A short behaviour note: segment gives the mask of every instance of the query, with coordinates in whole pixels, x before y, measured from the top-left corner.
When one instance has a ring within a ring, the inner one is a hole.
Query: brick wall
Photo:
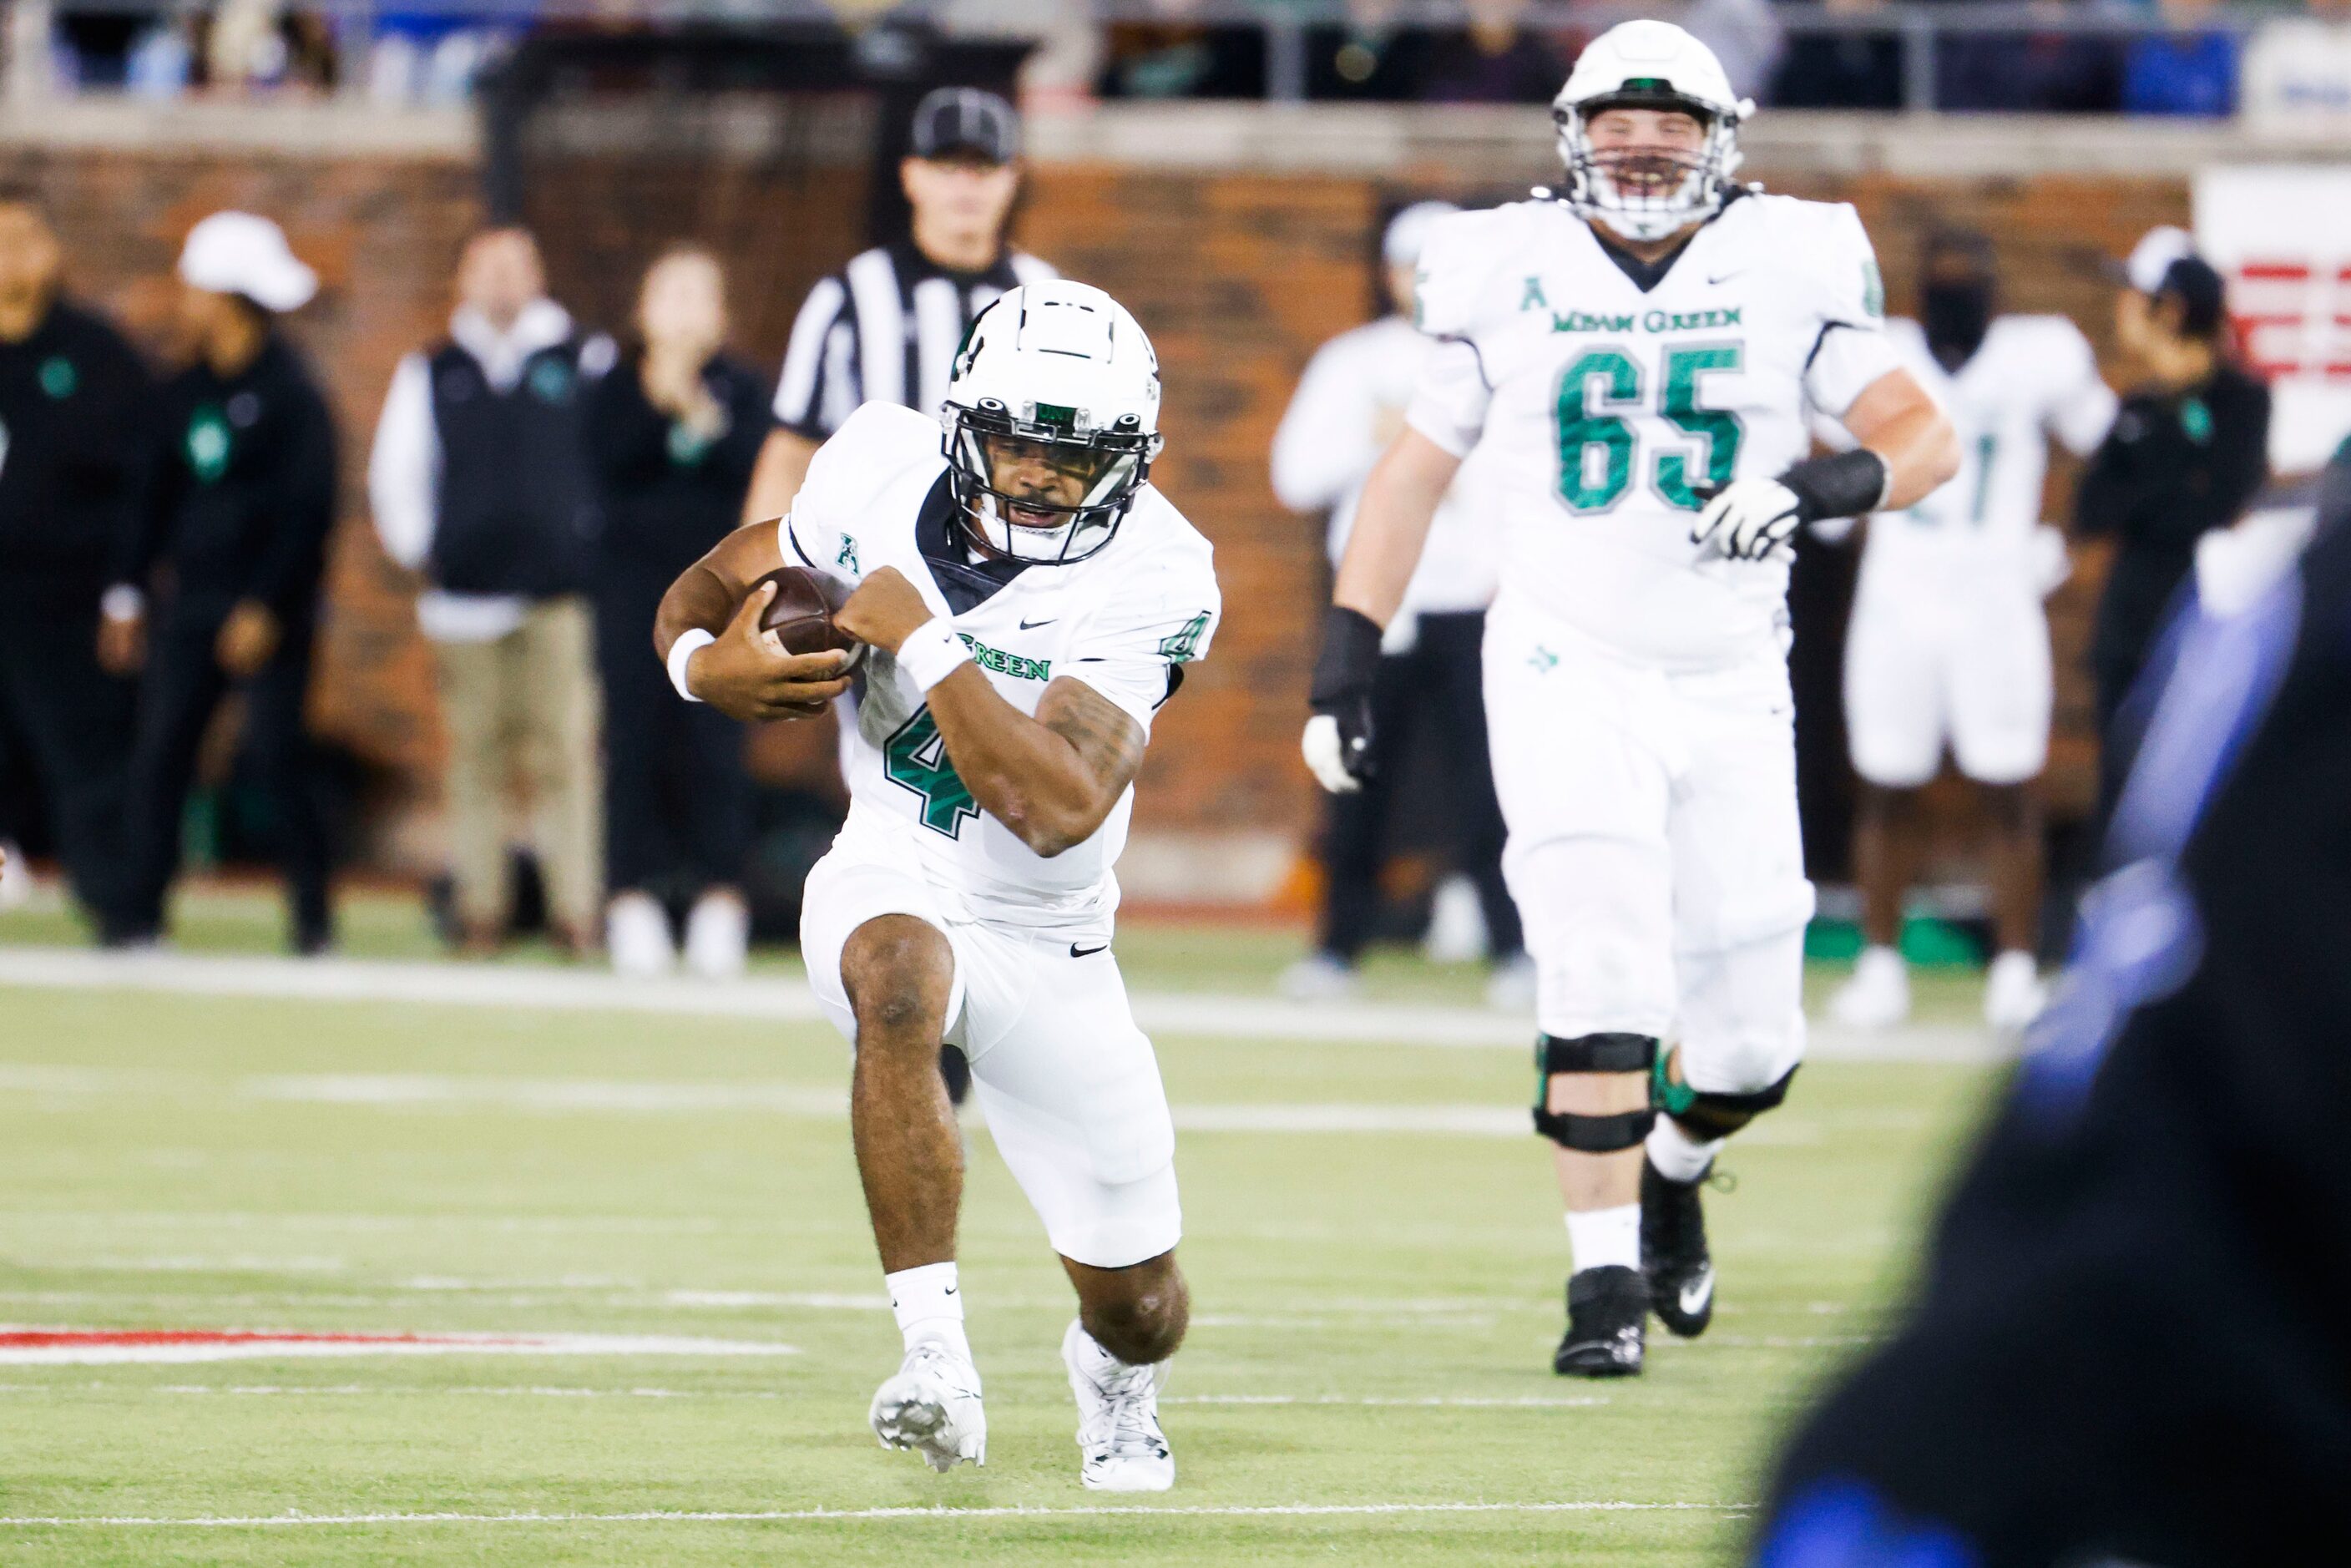
[[[1264,455],[1296,375],[1317,343],[1363,319],[1369,306],[1368,235],[1384,200],[1426,193],[1479,195],[1430,176],[1401,188],[1357,176],[1190,173],[1073,163],[1040,169],[1021,220],[1028,247],[1126,300],[1155,335],[1166,371],[1169,446],[1158,480],[1216,542],[1228,615],[1217,650],[1160,725],[1143,782],[1142,821],[1155,830],[1304,831],[1313,803],[1294,752],[1323,580],[1319,526],[1285,515],[1270,495]],[[277,215],[326,287],[297,325],[345,423],[346,523],[334,551],[331,616],[314,710],[319,727],[381,769],[389,800],[430,806],[439,743],[427,662],[407,608],[408,583],[382,559],[365,523],[361,469],[382,390],[398,355],[442,329],[451,258],[478,213],[475,171],[457,159],[108,152],[0,152],[0,172],[45,191],[68,242],[77,287],[112,308],[160,350],[166,349],[170,267],[180,235],[203,213],[233,204]],[[770,176],[737,183],[740,202],[680,201],[674,176],[574,184],[532,213],[548,230],[558,286],[611,326],[644,259],[664,242],[703,230],[730,256],[743,293],[744,347],[772,364],[800,288],[852,239],[847,216],[862,204],[847,184]],[[1880,175],[1772,181],[1769,169],[1753,171],[1779,189],[1856,202],[1876,239],[1896,309],[1907,299],[1917,232],[1938,219],[1976,223],[2000,243],[2011,308],[2064,310],[2106,347],[2109,292],[2088,262],[2121,251],[2150,225],[2186,219],[2187,188],[2179,178],[1924,181]],[[828,767],[823,727],[783,727],[762,746],[765,772],[820,779]],[[2087,779],[2083,686],[2069,679],[2061,706],[2060,794],[2078,798]],[[2085,572],[2058,599],[2061,666],[2076,668],[2094,572]]]

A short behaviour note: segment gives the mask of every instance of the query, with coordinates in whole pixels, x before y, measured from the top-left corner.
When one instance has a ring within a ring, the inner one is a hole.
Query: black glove
[[[1380,656],[1381,629],[1366,616],[1353,609],[1334,605],[1326,612],[1322,643],[1310,691],[1310,702],[1318,719],[1328,719],[1335,729],[1335,748],[1320,723],[1310,724],[1305,749],[1309,764],[1326,789],[1345,792],[1371,777],[1374,769],[1373,756],[1373,687]]]

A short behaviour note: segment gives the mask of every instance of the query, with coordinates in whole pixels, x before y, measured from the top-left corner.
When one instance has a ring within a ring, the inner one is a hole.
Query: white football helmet
[[[1660,239],[1720,209],[1739,164],[1738,126],[1754,112],[1753,100],[1738,99],[1713,51],[1691,34],[1671,23],[1644,19],[1621,23],[1592,41],[1579,56],[1552,110],[1568,179],[1566,202],[1580,216],[1604,222],[1621,235],[1637,241]],[[1656,152],[1594,153],[1588,136],[1589,119],[1610,107],[1676,110],[1694,115],[1708,130],[1698,154],[1687,157]]]
[[[1061,565],[1081,560],[1108,544],[1138,493],[1164,441],[1156,427],[1161,392],[1154,350],[1134,317],[1106,293],[1087,284],[1058,279],[1015,287],[987,307],[974,320],[954,360],[941,421],[964,541],[982,555]],[[1016,465],[1026,459],[1044,493],[1079,484],[1073,499],[1057,499],[1046,493],[1010,494],[1000,486],[998,460]]]

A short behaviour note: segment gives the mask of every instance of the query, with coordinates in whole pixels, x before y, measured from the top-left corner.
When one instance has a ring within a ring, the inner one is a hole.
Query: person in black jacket
[[[292,255],[277,225],[253,214],[226,211],[202,220],[190,234],[179,262],[181,321],[195,349],[194,361],[165,383],[157,402],[163,451],[142,527],[128,534],[109,589],[101,651],[116,668],[146,663],[130,789],[125,915],[134,941],[162,935],[166,894],[178,866],[182,816],[202,737],[220,702],[234,687],[245,695],[245,747],[276,809],[278,848],[292,904],[292,946],[306,956],[331,944],[329,848],[304,716],[336,485],[336,429],[312,371],[278,329],[277,318],[313,298],[316,276]],[[170,591],[150,630],[144,596],[156,564],[168,567]]]
[[[658,258],[644,278],[638,308],[639,342],[590,393],[587,429],[600,487],[604,530],[594,587],[599,661],[606,704],[607,951],[622,973],[663,973],[674,960],[674,940],[657,890],[683,861],[700,894],[686,923],[685,958],[695,972],[719,978],[743,970],[748,933],[747,908],[737,886],[748,848],[751,807],[743,727],[710,706],[678,703],[661,664],[646,656],[657,609],[669,585],[733,529],[768,427],[767,382],[753,368],[720,350],[726,329],[723,274],[714,257],[701,248],[679,247]]]
[[[2159,230],[2132,258],[2129,285],[2118,298],[2116,326],[2121,345],[2141,366],[2147,379],[2122,403],[2106,439],[2094,455],[2075,494],[2074,524],[2080,535],[2113,537],[2116,546],[2096,614],[2091,653],[2101,733],[2110,738],[2101,768],[2102,802],[2110,807],[2120,780],[2111,743],[2113,727],[2204,533],[2234,523],[2268,477],[2269,390],[2230,361],[2222,343],[2226,320],[2223,281],[2210,265],[2191,255],[2166,252]]]
[[[122,905],[122,817],[132,730],[135,684],[99,660],[99,604],[108,570],[145,493],[151,379],[140,358],[108,321],[60,295],[61,247],[40,206],[28,192],[0,188],[0,729],[13,733],[47,809],[54,841],[77,899],[94,920],[101,944],[115,946],[131,936]]]
[[[2146,714],[2067,975],[2032,1030],[1997,1116],[1937,1220],[1921,1283],[1896,1333],[1837,1382],[1785,1448],[1750,1563],[1760,1568],[1950,1564],[1979,1568],[2139,1563],[2174,1568],[2351,1562],[2351,1513],[2338,1502],[2351,1467],[2351,1318],[2343,1312],[2343,1281],[2351,1275],[2351,974],[2341,939],[2351,909],[2351,445],[2325,471],[2298,528],[2263,524],[2207,540],[2145,672]]]

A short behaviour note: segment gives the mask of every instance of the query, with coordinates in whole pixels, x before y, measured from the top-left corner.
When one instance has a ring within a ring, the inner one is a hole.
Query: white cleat
[[[2021,950],[2008,950],[1997,955],[1988,971],[1983,1011],[1989,1026],[2005,1031],[2022,1030],[2034,1020],[2046,1004],[2047,995],[2032,955]]]
[[[676,958],[666,912],[659,902],[643,892],[626,892],[615,897],[608,907],[606,920],[606,947],[615,972],[627,977],[650,978],[669,973]]]
[[[36,880],[20,849],[5,840],[0,840],[0,911],[17,909],[30,904],[37,885]]]
[[[1294,962],[1282,971],[1276,983],[1280,995],[1292,1001],[1313,1002],[1353,998],[1359,987],[1353,968],[1327,954],[1316,953]]]
[[[1906,966],[1897,950],[1874,946],[1865,948],[1849,980],[1833,997],[1828,1009],[1834,1021],[1850,1029],[1875,1030],[1888,1029],[1907,1021],[1910,1012],[1910,996]]]
[[[980,1379],[974,1364],[943,1343],[925,1340],[909,1349],[899,1371],[879,1387],[871,1406],[869,1420],[883,1448],[917,1450],[935,1471],[944,1473],[961,1460],[984,1466],[987,1435]]]
[[[1521,953],[1498,962],[1489,975],[1485,993],[1486,1005],[1492,1010],[1531,1016],[1535,1010],[1538,989],[1537,971],[1532,957]]]
[[[1081,1416],[1077,1439],[1082,1457],[1081,1481],[1088,1489],[1119,1492],[1160,1492],[1171,1489],[1176,1468],[1156,1415],[1156,1396],[1165,1379],[1167,1363],[1129,1367],[1107,1354],[1074,1320],[1066,1333],[1061,1352]]]
[[[687,967],[702,978],[722,980],[741,977],[747,967],[750,915],[741,897],[726,893],[707,893],[699,899],[689,913],[685,930],[684,957]]]

